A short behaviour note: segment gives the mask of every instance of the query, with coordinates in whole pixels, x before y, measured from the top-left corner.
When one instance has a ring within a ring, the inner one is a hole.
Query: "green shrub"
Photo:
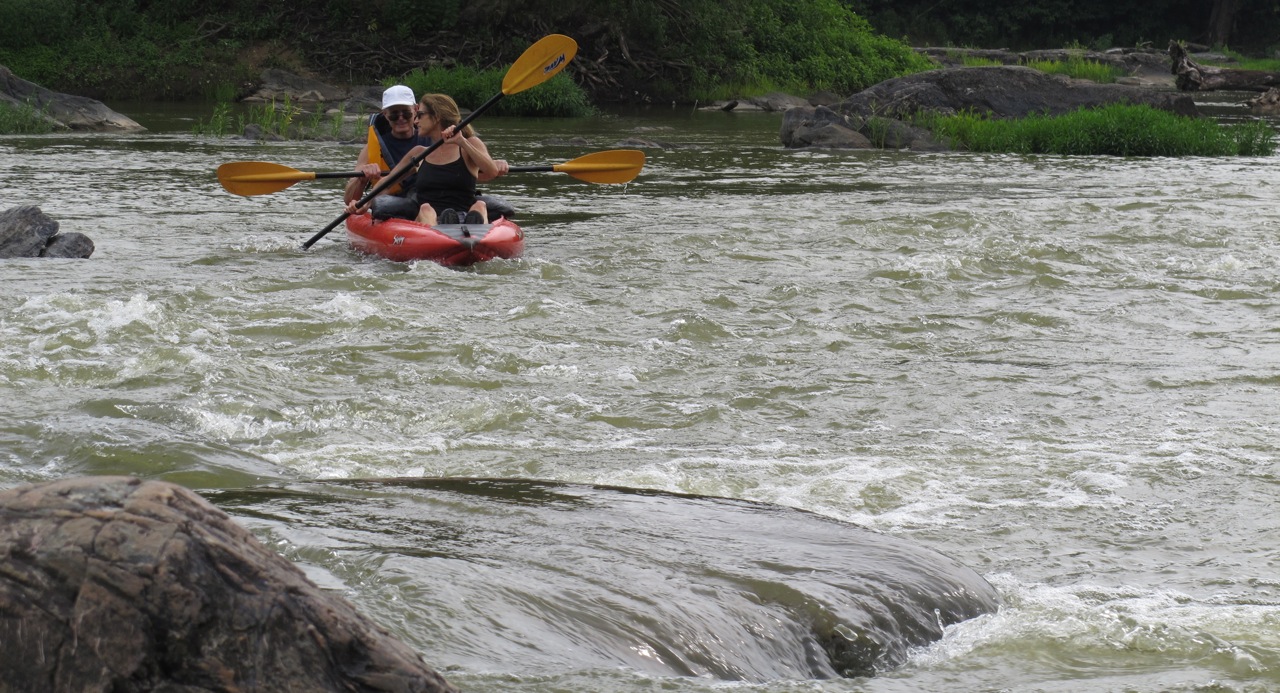
[[[1147,106],[1115,104],[1095,109],[1084,109],[1060,116],[1035,115],[1020,119],[1001,120],[970,112],[951,116],[924,114],[917,117],[916,123],[931,130],[937,138],[969,151],[1072,155],[1159,156],[1270,156],[1276,150],[1276,131],[1263,120],[1222,126],[1213,120],[1186,118]]]

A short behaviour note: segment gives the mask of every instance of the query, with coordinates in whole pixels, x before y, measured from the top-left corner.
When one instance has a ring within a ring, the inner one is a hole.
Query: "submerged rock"
[[[18,691],[348,691],[447,692],[456,690],[422,662],[418,655],[360,614],[341,597],[320,591],[293,565],[263,545],[221,511],[188,490],[168,483],[119,477],[89,477],[0,491],[0,644],[0,689]]]
[[[43,213],[39,207],[29,205],[12,208],[0,213],[0,259],[39,257],[70,258],[89,258],[95,250],[94,242],[83,234],[76,232],[58,233],[59,223]]]
[[[534,670],[609,670],[622,667],[658,677],[693,676],[728,681],[762,681],[870,676],[904,664],[913,649],[941,639],[945,627],[999,609],[998,594],[981,576],[951,558],[913,542],[807,512],[763,503],[620,488],[513,479],[408,478],[317,482],[210,493],[208,498],[233,514],[250,516],[301,550],[327,554],[335,566],[368,559],[371,550],[385,553],[387,576],[418,614],[414,639],[432,642],[433,657],[446,662],[476,662],[475,667],[518,675]],[[428,615],[449,613],[447,624]]]

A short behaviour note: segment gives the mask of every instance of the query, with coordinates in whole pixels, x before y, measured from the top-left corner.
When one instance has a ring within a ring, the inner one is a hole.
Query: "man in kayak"
[[[395,85],[383,91],[381,111],[370,117],[366,141],[357,158],[357,169],[364,175],[350,179],[344,191],[344,203],[361,198],[367,186],[377,184],[384,172],[392,168],[415,146],[431,144],[417,132],[417,102],[411,89],[404,85]],[[397,183],[388,191],[394,194],[401,192],[401,183]]]

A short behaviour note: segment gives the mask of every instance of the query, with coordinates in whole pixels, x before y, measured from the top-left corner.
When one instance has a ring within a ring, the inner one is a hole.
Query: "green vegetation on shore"
[[[994,119],[980,114],[966,113],[949,116],[922,114],[915,123],[930,130],[937,138],[957,148],[980,152],[1074,155],[1157,156],[1270,156],[1276,151],[1276,132],[1268,123],[1259,121],[1220,126],[1215,120],[1186,118],[1147,106],[1115,104],[1095,109],[1084,109],[1060,116],[1035,115],[1019,119]]]

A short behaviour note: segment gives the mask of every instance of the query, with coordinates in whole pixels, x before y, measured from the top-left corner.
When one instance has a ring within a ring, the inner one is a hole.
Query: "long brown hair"
[[[419,105],[421,112],[431,116],[437,120],[442,130],[450,126],[456,126],[461,120],[460,112],[456,103],[450,96],[443,94],[424,94],[421,99]],[[474,128],[469,124],[463,128],[462,133],[465,137],[471,137],[475,135]]]

